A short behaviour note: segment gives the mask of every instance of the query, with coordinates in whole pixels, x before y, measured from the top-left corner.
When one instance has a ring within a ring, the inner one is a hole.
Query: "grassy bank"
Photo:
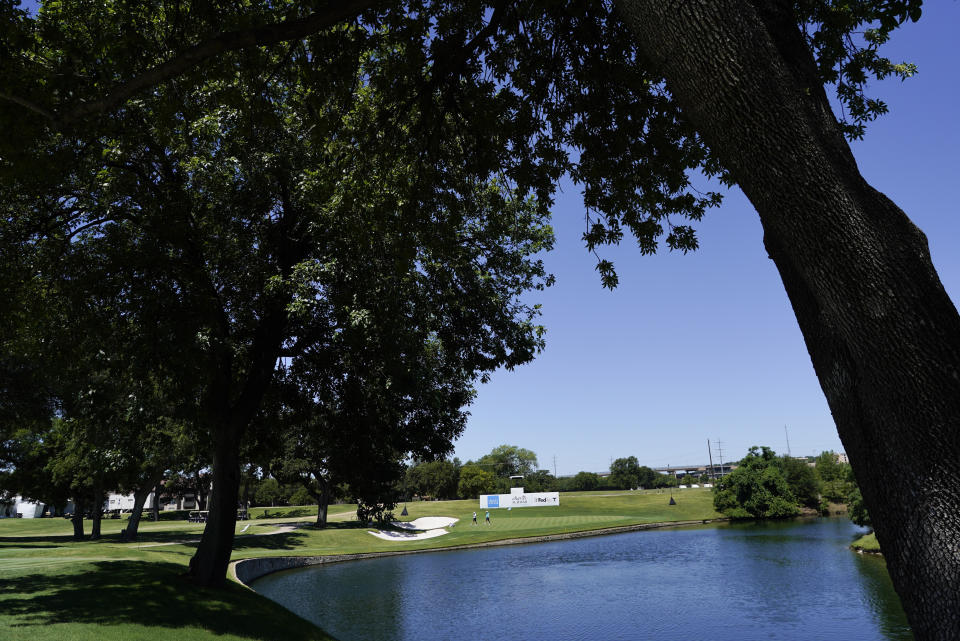
[[[881,552],[875,533],[872,532],[862,536],[853,542],[850,546],[854,549],[865,553],[880,554]]]
[[[72,542],[72,525],[64,519],[0,519],[0,630],[12,641],[94,640],[209,641],[328,639],[321,631],[277,605],[235,584],[221,591],[198,588],[180,579],[204,526],[180,521],[143,522],[138,543],[121,543],[118,536],[124,521],[104,520],[102,541]],[[238,524],[238,532],[248,527],[235,541],[233,559],[264,556],[342,554],[445,547],[649,523],[717,518],[708,489],[675,491],[678,505],[668,506],[669,494],[620,492],[561,494],[561,507],[491,510],[492,524],[486,527],[476,501],[409,502],[407,521],[424,516],[447,516],[461,519],[446,536],[418,541],[385,541],[372,536],[354,520],[353,506],[330,506],[330,527],[320,531],[309,526],[317,512],[301,509],[268,508],[250,515],[256,519]],[[305,526],[278,534],[270,534],[300,521]],[[477,511],[482,525],[471,525],[472,512]]]

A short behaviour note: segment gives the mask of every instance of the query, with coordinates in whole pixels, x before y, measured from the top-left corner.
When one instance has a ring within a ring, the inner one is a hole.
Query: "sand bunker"
[[[437,537],[448,533],[444,528],[451,526],[459,519],[448,517],[422,517],[413,521],[407,522],[394,521],[391,525],[407,531],[402,532],[390,531],[367,531],[372,535],[385,540],[419,540]]]

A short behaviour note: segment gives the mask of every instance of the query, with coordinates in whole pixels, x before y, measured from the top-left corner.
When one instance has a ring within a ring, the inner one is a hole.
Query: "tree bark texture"
[[[74,512],[71,520],[73,527],[73,539],[76,541],[82,540],[84,536],[84,526],[83,519],[84,505],[82,501],[78,499],[74,499]]]
[[[139,489],[134,492],[134,505],[126,527],[123,532],[122,540],[127,541],[131,541],[136,540],[143,510],[146,500],[149,496],[153,488],[159,485],[162,478],[162,471],[152,477]],[[154,507],[158,506],[159,500],[159,495],[155,492]]]
[[[318,513],[316,523],[317,528],[324,528],[327,526],[328,510],[331,493],[330,483],[319,474],[314,474],[320,488],[320,492],[312,495],[317,499],[318,505]]]
[[[204,482],[199,471],[196,472],[196,491],[195,500],[197,505],[197,509],[202,511],[207,509],[207,498],[208,494],[204,486]]]
[[[618,7],[646,54],[665,76],[669,91],[757,209],[763,226],[765,246],[781,275],[815,369],[872,518],[892,578],[918,640],[960,639],[960,483],[955,482],[960,460],[960,319],[933,267],[925,237],[893,202],[865,182],[839,129],[788,2],[733,0],[621,0]]]
[[[94,494],[92,514],[92,523],[90,540],[99,540],[101,537],[101,530],[103,509],[104,495],[102,491],[96,490]]]
[[[239,453],[239,439],[236,432],[225,424],[218,427],[214,435],[213,472],[213,487],[209,499],[208,519],[198,548],[191,560],[189,574],[195,583],[206,586],[221,586],[225,581],[227,568],[231,556],[236,524],[240,474]]]
[[[158,479],[154,486],[154,499],[152,507],[152,515],[155,522],[159,522],[160,512],[160,494],[162,489],[162,485],[159,479]]]

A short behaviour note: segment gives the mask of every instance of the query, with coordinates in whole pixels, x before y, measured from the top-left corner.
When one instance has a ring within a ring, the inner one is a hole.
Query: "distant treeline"
[[[784,518],[800,514],[804,508],[827,515],[830,503],[844,503],[848,505],[851,519],[859,525],[870,525],[870,520],[866,511],[850,465],[840,461],[840,457],[832,451],[826,451],[813,458],[798,458],[778,455],[770,448],[753,446],[730,474],[719,479],[714,490],[714,504],[717,510],[732,518]]]

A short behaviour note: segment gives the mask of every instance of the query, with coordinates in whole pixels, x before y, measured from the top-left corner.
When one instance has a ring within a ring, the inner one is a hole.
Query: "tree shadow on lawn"
[[[257,549],[280,550],[292,550],[301,545],[306,537],[306,533],[294,531],[277,534],[267,534],[239,535],[234,539],[233,550]]]
[[[91,540],[89,532],[85,533],[84,538],[79,541],[74,540],[73,535],[49,535],[14,537],[0,537],[0,549],[9,545],[27,547],[63,547],[70,544],[75,544],[79,546],[83,544],[118,543],[126,542],[132,544],[161,543],[195,538],[199,539],[202,533],[198,532],[168,531],[154,532],[140,532],[137,538],[132,541],[123,541],[121,533],[106,533],[96,540]]]
[[[84,564],[75,573],[35,574],[0,579],[0,596],[0,610],[4,616],[16,618],[11,624],[18,627],[65,623],[114,626],[135,625],[171,628],[202,628],[217,634],[232,634],[242,638],[282,641],[289,639],[327,639],[318,629],[271,601],[235,584],[229,583],[224,588],[204,588],[193,585],[183,578],[184,566],[176,563],[154,562],[115,561]]]
[[[263,513],[257,514],[252,511],[250,513],[253,520],[259,520],[277,518],[288,518],[312,516],[317,516],[317,509],[315,505],[311,508],[307,507],[291,509],[286,508],[282,509],[274,508],[254,508],[257,509],[264,509]],[[276,510],[275,512],[271,512],[271,509]]]
[[[0,537],[0,544],[25,545],[29,545],[33,547],[60,547],[60,545],[30,545],[35,543],[53,544],[60,543],[64,544],[73,542],[72,535],[37,535],[33,536],[20,536]]]
[[[0,550],[7,548],[60,548],[73,541],[70,537],[62,539],[62,544],[57,544],[55,537],[0,537]]]
[[[342,529],[369,529],[370,526],[355,519],[347,521],[328,521],[325,527],[317,527],[314,523],[306,524],[300,527],[314,531],[318,531]]]

